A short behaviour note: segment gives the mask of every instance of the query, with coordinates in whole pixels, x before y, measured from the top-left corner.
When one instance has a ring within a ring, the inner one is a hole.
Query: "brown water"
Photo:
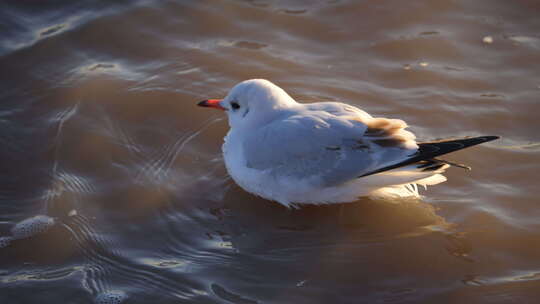
[[[540,212],[538,194],[540,140],[539,136],[540,58],[540,3],[532,0],[503,1],[428,0],[422,1],[47,1],[5,1],[0,4],[0,236],[9,236],[18,222],[36,215],[50,215],[56,224],[33,237],[19,237],[0,250],[0,303],[104,303],[108,300],[129,303],[536,303],[540,293]],[[236,82],[254,77],[270,79],[301,101],[337,100],[358,106],[375,115],[405,119],[420,139],[470,135],[501,135],[501,140],[455,153],[449,159],[472,166],[473,172],[450,168],[447,182],[422,192],[425,197],[417,202],[377,202],[366,199],[350,204],[289,210],[241,191],[226,175],[219,149],[228,127],[224,115],[194,106],[201,99],[223,97]]]

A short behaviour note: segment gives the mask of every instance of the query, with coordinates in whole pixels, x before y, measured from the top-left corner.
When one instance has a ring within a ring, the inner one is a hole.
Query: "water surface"
[[[408,1],[149,1],[5,1],[0,6],[0,237],[23,236],[37,225],[20,232],[17,223],[40,214],[55,222],[36,235],[9,240],[0,251],[0,303],[104,303],[108,301],[137,303],[535,303],[540,294],[540,212],[538,207],[540,60],[540,5],[535,1],[466,1],[462,0]],[[356,203],[291,210],[245,193],[228,178],[219,149],[228,127],[224,115],[194,106],[198,100],[223,97],[235,83],[250,78],[269,78],[300,101],[338,100],[360,107],[374,115],[404,119],[421,140],[468,135],[500,135],[504,139],[452,154],[451,160],[473,166],[473,172],[450,168],[447,182],[422,192],[423,200],[399,202],[361,199]]]

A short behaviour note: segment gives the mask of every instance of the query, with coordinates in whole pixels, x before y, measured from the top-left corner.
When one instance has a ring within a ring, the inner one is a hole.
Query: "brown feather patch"
[[[363,135],[368,138],[369,141],[383,147],[404,147],[408,139],[400,133],[407,125],[404,121],[397,119],[377,118],[373,118],[366,121],[363,120],[358,117],[351,117],[348,119],[364,123],[367,127],[367,128]],[[353,149],[368,149],[369,145],[360,141]]]
[[[368,127],[364,135],[368,137],[373,137],[372,142],[380,146],[385,147],[403,147],[407,140],[408,139],[400,134],[400,131],[404,129],[407,126],[406,123],[401,120],[395,119],[376,118],[367,122]]]
[[[376,118],[367,122],[367,129],[364,135],[372,137],[386,137],[393,136],[402,129],[406,127],[406,125],[403,121],[394,119]]]
[[[372,142],[380,146],[385,147],[401,147],[406,141],[403,137],[397,136],[396,137],[392,137],[390,138],[373,140]]]

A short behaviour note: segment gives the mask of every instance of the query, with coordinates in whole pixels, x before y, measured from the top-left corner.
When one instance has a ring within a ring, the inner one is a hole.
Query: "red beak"
[[[226,109],[220,105],[221,99],[207,99],[209,100],[204,100],[200,102],[197,104],[198,106],[215,108],[217,109],[224,110]]]

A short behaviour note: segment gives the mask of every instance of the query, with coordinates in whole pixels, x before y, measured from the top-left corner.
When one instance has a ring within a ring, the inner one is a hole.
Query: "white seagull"
[[[237,84],[224,99],[210,99],[199,102],[199,106],[215,108],[227,111],[230,128],[222,148],[225,162],[228,173],[241,188],[260,197],[278,202],[288,207],[298,204],[322,204],[352,202],[363,196],[383,195],[404,196],[418,196],[417,185],[434,185],[447,180],[441,173],[451,165],[464,166],[437,159],[438,156],[498,138],[497,136],[487,136],[417,143],[414,134],[406,130],[407,124],[399,119],[376,118],[353,106],[336,102],[298,103],[283,90],[268,80],[252,79]]]

